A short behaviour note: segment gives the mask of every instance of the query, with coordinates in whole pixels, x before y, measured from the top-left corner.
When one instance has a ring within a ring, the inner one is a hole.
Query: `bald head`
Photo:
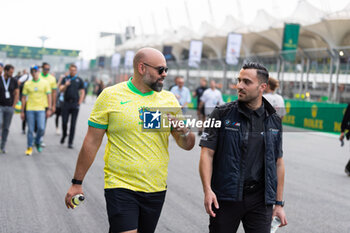
[[[133,82],[135,86],[147,92],[152,90],[159,92],[163,89],[163,81],[167,75],[167,71],[166,62],[165,58],[161,52],[155,49],[151,48],[143,48],[136,52],[133,62],[134,73],[133,78]]]
[[[133,67],[136,73],[138,69],[138,64],[141,63],[145,62],[146,63],[161,63],[165,62],[165,59],[164,55],[158,50],[153,48],[146,47],[148,48],[143,48],[137,51],[137,52],[134,57],[133,62]],[[155,66],[157,65],[155,64],[154,64]]]

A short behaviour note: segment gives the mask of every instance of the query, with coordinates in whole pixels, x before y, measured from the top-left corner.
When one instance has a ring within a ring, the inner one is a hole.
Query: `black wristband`
[[[277,201],[276,200],[275,205],[280,205],[278,206],[284,207],[285,201],[283,200],[281,201]]]
[[[72,184],[82,185],[82,182],[84,181],[78,180],[77,180],[73,178],[71,182],[72,182]]]

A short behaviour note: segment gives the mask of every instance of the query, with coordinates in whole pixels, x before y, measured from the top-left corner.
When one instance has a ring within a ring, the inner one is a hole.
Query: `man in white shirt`
[[[179,77],[176,82],[177,82],[177,85],[173,87],[172,87],[170,91],[175,95],[178,100],[180,105],[181,105],[182,111],[185,114],[187,111],[187,106],[191,101],[191,96],[190,92],[188,88],[184,86],[184,79],[183,77]]]
[[[200,99],[201,100],[200,105],[200,109],[204,104],[204,108],[205,116],[209,116],[212,111],[213,111],[215,107],[224,103],[221,92],[217,89],[216,88],[216,82],[213,80],[211,80],[210,83],[210,88],[206,89]]]
[[[279,86],[279,82],[277,79],[270,77],[269,78],[267,87],[265,90],[265,94],[262,96],[267,100],[268,100],[271,105],[275,108],[277,113],[281,118],[282,119],[286,113],[284,101],[283,97],[280,95],[275,93],[275,92]]]

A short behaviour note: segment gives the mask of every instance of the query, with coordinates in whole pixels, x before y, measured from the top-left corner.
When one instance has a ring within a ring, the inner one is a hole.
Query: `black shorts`
[[[105,196],[107,208],[107,211],[110,227],[109,233],[116,233],[138,229],[138,232],[145,233],[154,233],[162,208],[165,198],[166,191],[150,193],[138,192],[122,188],[116,188],[114,189],[105,189]]]

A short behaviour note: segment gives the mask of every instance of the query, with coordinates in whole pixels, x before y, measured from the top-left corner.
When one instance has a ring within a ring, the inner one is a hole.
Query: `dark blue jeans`
[[[28,144],[27,145],[28,147],[32,147],[33,145],[34,136],[33,136],[35,125],[37,125],[37,130],[35,138],[35,144],[40,144],[40,140],[41,138],[44,134],[45,129],[46,115],[45,110],[41,110],[43,111],[26,111],[26,118],[28,126],[27,141]]]

